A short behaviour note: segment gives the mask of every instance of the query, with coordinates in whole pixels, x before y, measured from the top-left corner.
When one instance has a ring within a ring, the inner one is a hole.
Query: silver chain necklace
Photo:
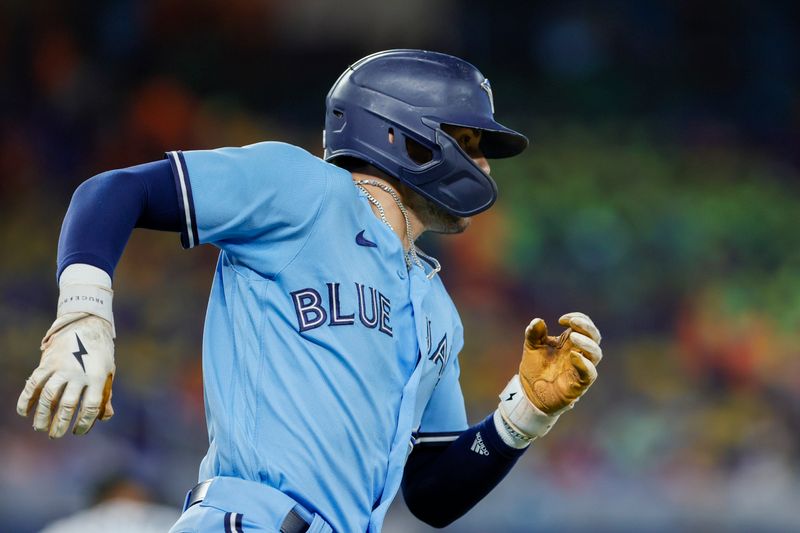
[[[382,221],[393,231],[395,230],[386,217],[385,210],[381,204],[363,185],[375,186],[389,194],[392,198],[403,216],[406,228],[406,233],[409,244],[409,250],[405,254],[405,261],[408,270],[415,264],[424,270],[424,267],[419,257],[420,255],[431,261],[434,265],[433,270],[426,276],[430,279],[441,270],[441,266],[437,260],[417,250],[412,233],[410,221],[407,211],[398,194],[393,188],[376,180],[359,180],[355,182],[357,187],[364,193],[369,202],[375,206]]]

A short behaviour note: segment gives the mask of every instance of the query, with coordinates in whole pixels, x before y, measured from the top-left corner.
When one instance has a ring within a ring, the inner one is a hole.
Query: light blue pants
[[[300,511],[306,521],[310,523],[309,533],[332,533],[332,529],[322,517],[299,508],[296,501],[276,489],[256,482],[230,477],[217,477],[213,480],[203,501],[185,510],[177,522],[171,528],[170,533],[232,533],[259,532],[280,533],[280,527],[290,510]]]

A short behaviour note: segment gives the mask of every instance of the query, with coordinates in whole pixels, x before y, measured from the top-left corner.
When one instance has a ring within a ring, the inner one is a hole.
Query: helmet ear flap
[[[415,140],[405,135],[405,146],[408,157],[417,164],[421,166],[429,162],[433,159],[433,151]]]

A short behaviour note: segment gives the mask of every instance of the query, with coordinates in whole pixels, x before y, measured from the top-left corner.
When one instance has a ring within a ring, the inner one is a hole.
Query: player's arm
[[[467,429],[452,441],[423,443],[416,445],[408,460],[405,468],[402,487],[404,498],[409,509],[417,518],[434,527],[444,527],[463,515],[488,494],[506,476],[526,448],[515,448],[504,443],[495,426],[492,414],[483,421]]]
[[[597,377],[596,366],[602,358],[599,331],[588,317],[580,313],[570,313],[560,318],[559,323],[568,328],[558,337],[549,337],[544,322],[540,319],[533,320],[525,331],[525,341],[519,374],[515,375],[501,394],[498,409],[480,423],[468,429],[448,442],[446,438],[431,438],[415,447],[406,465],[403,482],[403,494],[409,508],[415,516],[435,527],[444,527],[464,514],[493,489],[507,474],[532,441],[545,435],[565,411],[571,409]]]
[[[82,183],[74,193],[61,230],[58,249],[58,276],[60,292],[56,319],[42,340],[40,364],[27,381],[18,401],[17,412],[24,417],[35,407],[33,426],[38,431],[48,431],[51,438],[62,437],[68,428],[76,409],[80,405],[73,430],[74,434],[83,434],[89,431],[97,419],[105,420],[112,416],[111,387],[115,371],[111,278],[133,228],[140,227],[177,232],[182,228],[178,198],[169,161],[165,160],[100,174]]]
[[[212,243],[234,257],[242,265],[256,265],[261,275],[273,275],[288,265],[305,243],[325,198],[328,183],[327,164],[302,149],[282,143],[264,142],[247,146],[185,152],[169,152],[166,160],[103,173],[84,182],[75,192],[63,224],[58,247],[58,274],[60,294],[57,318],[43,339],[40,365],[29,378],[18,402],[17,411],[25,417],[35,406],[34,427],[57,438],[64,434],[79,403],[80,407],[73,433],[86,433],[97,418],[109,418],[113,412],[110,401],[114,371],[113,320],[111,305],[113,272],[134,227],[180,232],[182,246],[190,249],[202,243]]]

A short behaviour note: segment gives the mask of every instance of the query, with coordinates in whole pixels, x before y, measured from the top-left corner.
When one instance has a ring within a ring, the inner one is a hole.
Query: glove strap
[[[112,325],[112,334],[115,338],[114,322],[112,308],[113,292],[110,278],[107,273],[96,267],[85,264],[71,264],[61,274],[59,283],[60,289],[57,312],[57,318],[73,313],[87,313],[104,319]]]
[[[547,415],[530,402],[523,389],[518,375],[514,375],[500,395],[500,401],[497,411],[502,418],[502,422],[508,425],[510,431],[505,432],[513,438],[520,434],[532,440],[546,435],[559,418],[560,414],[552,415]]]

